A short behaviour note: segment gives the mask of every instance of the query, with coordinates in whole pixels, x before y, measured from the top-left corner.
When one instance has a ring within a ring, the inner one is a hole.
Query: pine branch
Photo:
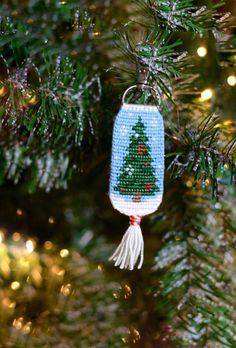
[[[218,185],[228,179],[229,183],[229,172],[235,183],[235,177],[231,174],[235,172],[235,163],[233,159],[235,156],[235,137],[231,138],[233,136],[225,136],[224,122],[221,122],[219,118],[214,115],[210,115],[200,124],[194,130],[194,123],[188,126],[184,125],[183,131],[180,131],[179,127],[172,124],[170,124],[169,132],[167,135],[170,141],[173,142],[171,146],[175,151],[170,151],[168,158],[169,165],[168,168],[174,178],[187,175],[192,177],[192,186],[195,187],[200,183],[204,187],[211,185],[213,197],[215,197],[218,193]]]
[[[151,0],[147,1],[139,0],[139,4],[143,10],[147,11],[149,18],[152,16],[156,25],[162,30],[167,27],[169,32],[173,32],[177,30],[189,31],[194,33],[203,34],[210,30],[212,30],[215,26],[214,16],[216,15],[216,9],[222,6],[225,2],[221,1],[213,5],[211,4],[209,7],[205,6],[195,6],[194,1],[190,0],[177,0],[173,1],[169,0],[160,0],[162,1]]]
[[[79,63],[75,65],[68,59],[57,58],[55,66],[54,59],[47,57],[45,64],[47,71],[41,74],[39,70],[29,62],[25,66],[11,73],[10,67],[6,67],[6,78],[2,83],[5,93],[1,101],[1,130],[2,160],[5,164],[2,169],[8,179],[13,179],[17,183],[25,169],[32,166],[34,170],[36,183],[48,190],[53,187],[66,187],[67,180],[70,175],[72,162],[69,158],[69,154],[72,149],[80,149],[84,135],[94,122],[89,108],[96,103],[100,96],[101,90],[99,77],[95,76],[89,80],[85,71]]]
[[[26,59],[30,57],[39,64],[45,63],[42,59],[42,54],[46,52],[52,54],[57,55],[61,54],[62,44],[64,48],[63,52],[65,56],[77,51],[78,43],[82,44],[82,38],[86,35],[93,35],[94,25],[92,17],[88,15],[88,11],[76,11],[76,5],[71,6],[66,10],[61,10],[57,9],[55,4],[48,12],[38,13],[35,7],[28,8],[18,16],[14,17],[10,16],[7,11],[0,23],[0,47],[4,52],[4,56],[8,63],[20,65]],[[60,32],[60,28],[63,24],[65,28],[63,36]],[[41,12],[44,7],[39,6]],[[70,6],[66,4],[63,6]]]
[[[235,343],[236,332],[235,327],[235,285],[233,281],[235,251],[234,250],[236,240],[235,235],[235,229],[230,222],[235,220],[235,209],[231,209],[235,202],[235,193],[230,191],[216,204],[203,202],[204,197],[189,194],[187,202],[185,194],[185,203],[188,207],[182,218],[182,223],[177,230],[171,232],[164,237],[163,246],[158,253],[155,262],[155,270],[163,270],[160,281],[160,294],[173,308],[171,321],[175,323],[175,334],[173,338],[178,347],[187,347],[191,346],[204,347],[233,347]],[[161,310],[163,301],[159,301]],[[195,204],[198,199],[198,205]]]

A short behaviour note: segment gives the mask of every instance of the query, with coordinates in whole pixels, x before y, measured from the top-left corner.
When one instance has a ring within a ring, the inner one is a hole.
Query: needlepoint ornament
[[[113,131],[112,154],[111,166],[110,189],[109,195],[112,204],[115,209],[128,216],[130,226],[124,235],[120,244],[109,260],[114,261],[115,265],[125,269],[132,270],[137,263],[137,268],[141,268],[143,263],[144,247],[144,243],[140,224],[143,216],[153,213],[157,210],[162,200],[163,191],[164,169],[164,131],[163,118],[156,106],[140,104],[131,104],[125,103],[126,92],[135,86],[131,86],[125,93],[123,97],[123,103],[115,119]]]

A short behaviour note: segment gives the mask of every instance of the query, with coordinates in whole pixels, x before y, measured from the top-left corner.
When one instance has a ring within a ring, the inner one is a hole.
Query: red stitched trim
[[[131,225],[135,226],[140,225],[142,217],[139,215],[132,215],[134,216],[130,216],[130,225]]]

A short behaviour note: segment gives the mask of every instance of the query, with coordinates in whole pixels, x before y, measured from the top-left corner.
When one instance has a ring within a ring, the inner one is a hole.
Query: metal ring
[[[135,88],[139,87],[144,88],[148,88],[153,91],[154,91],[155,96],[157,93],[155,89],[151,86],[146,84],[137,84],[130,86],[124,93],[122,99],[122,104],[128,104],[126,103],[125,103],[125,99],[129,91]]]

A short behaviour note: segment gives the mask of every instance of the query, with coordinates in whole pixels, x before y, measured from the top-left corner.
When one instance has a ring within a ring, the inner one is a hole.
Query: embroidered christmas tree
[[[130,143],[126,150],[127,152],[126,156],[124,157],[123,164],[120,170],[120,174],[117,181],[117,184],[114,188],[115,191],[119,191],[120,194],[130,196],[131,194],[133,202],[140,202],[143,196],[150,196],[154,194],[159,191],[157,184],[157,180],[155,170],[152,165],[153,160],[150,153],[150,148],[148,144],[148,138],[145,131],[145,126],[140,116],[138,121],[132,128],[133,132],[130,138]]]

